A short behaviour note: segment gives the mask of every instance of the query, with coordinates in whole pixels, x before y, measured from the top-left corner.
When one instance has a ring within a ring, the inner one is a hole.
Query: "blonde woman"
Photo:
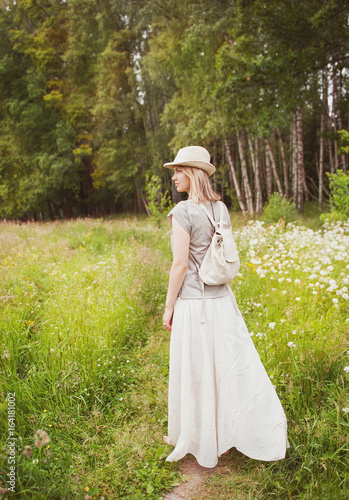
[[[211,187],[209,178],[216,170],[210,162],[210,156],[207,150],[196,145],[180,149],[173,162],[163,165],[174,170],[173,180],[178,192],[188,192],[188,200],[179,202],[167,215],[172,225],[172,244],[173,258],[163,319],[163,327],[171,333],[168,409],[168,436],[164,437],[165,442],[175,447],[166,460],[175,462],[191,452],[202,467],[213,468],[217,463],[218,457],[234,447],[251,458],[268,461],[284,459],[287,445],[287,422],[283,409],[272,384],[261,362],[240,312],[225,285],[204,287],[205,300],[203,312],[203,293],[197,272],[212,238],[213,226],[200,204],[204,204],[214,219],[219,220],[221,204],[220,198]],[[224,220],[231,229],[229,213],[224,204]]]

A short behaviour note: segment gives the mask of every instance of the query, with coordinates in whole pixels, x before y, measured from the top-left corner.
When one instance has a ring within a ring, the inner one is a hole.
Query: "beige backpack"
[[[224,204],[220,201],[220,218],[218,223],[211,216],[206,207],[202,204],[199,205],[205,212],[214,228],[214,232],[211,243],[207,251],[200,267],[198,271],[200,279],[207,285],[220,285],[229,283],[238,273],[240,266],[239,258],[234,239],[232,233],[223,217],[224,211]]]
[[[202,292],[201,323],[205,323],[205,293],[204,284],[212,286],[225,284],[234,306],[237,315],[241,315],[234,295],[228,283],[238,274],[240,263],[238,254],[233,236],[224,219],[224,204],[220,201],[220,218],[218,223],[211,216],[206,207],[202,204],[199,205],[205,212],[214,228],[214,233],[210,245],[200,266],[197,263],[192,255],[190,255],[197,268]]]

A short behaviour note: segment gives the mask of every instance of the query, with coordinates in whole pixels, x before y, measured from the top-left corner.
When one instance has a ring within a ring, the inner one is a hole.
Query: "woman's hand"
[[[170,332],[171,332],[171,328],[173,315],[174,310],[173,307],[166,307],[164,312],[163,319],[163,325],[166,330]]]

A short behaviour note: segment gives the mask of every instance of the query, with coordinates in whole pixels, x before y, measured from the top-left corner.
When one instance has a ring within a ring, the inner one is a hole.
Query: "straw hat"
[[[200,146],[189,146],[183,148],[179,150],[173,162],[167,163],[164,164],[164,167],[173,169],[177,166],[186,166],[195,167],[204,170],[210,177],[216,170],[215,166],[210,163],[210,155],[208,151],[204,148]]]

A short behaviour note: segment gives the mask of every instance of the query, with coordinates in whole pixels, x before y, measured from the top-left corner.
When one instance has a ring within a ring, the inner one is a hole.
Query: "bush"
[[[324,221],[328,218],[331,222],[341,220],[346,220],[349,216],[349,176],[340,169],[336,174],[331,174],[327,172],[325,173],[329,178],[329,184],[331,191],[331,203],[332,209],[330,213],[324,213],[320,215],[320,220]]]
[[[166,213],[171,210],[172,204],[169,196],[167,191],[164,193],[161,192],[161,181],[159,177],[154,174],[150,179],[148,175],[146,178],[146,193],[148,201],[146,207],[157,226],[160,227]]]
[[[275,223],[282,219],[287,223],[297,220],[297,212],[292,202],[287,200],[279,195],[279,193],[275,192],[269,197],[268,201],[264,207],[263,212],[263,220],[268,223]]]

